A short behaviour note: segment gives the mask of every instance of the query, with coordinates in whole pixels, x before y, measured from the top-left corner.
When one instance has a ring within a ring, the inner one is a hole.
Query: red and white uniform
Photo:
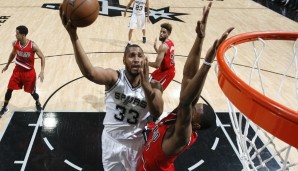
[[[138,164],[137,171],[173,171],[175,170],[174,163],[175,159],[182,153],[190,147],[196,140],[198,136],[196,132],[193,132],[190,138],[189,144],[185,146],[178,154],[171,156],[166,155],[163,151],[162,148],[162,141],[167,130],[169,126],[166,123],[176,120],[176,114],[172,113],[171,113],[166,117],[164,118],[158,123],[157,124],[153,122],[149,123],[147,127],[150,131],[148,135],[148,138],[143,150],[143,154],[141,159]]]
[[[152,76],[153,78],[161,83],[163,90],[167,89],[166,88],[173,79],[175,75],[175,73],[174,50],[175,50],[173,42],[169,39],[168,39],[163,43],[166,44],[168,47],[168,49],[165,55],[159,68],[155,70],[152,74]]]
[[[9,82],[8,85],[8,89],[16,90],[21,89],[22,89],[24,85],[24,91],[31,93],[35,90],[36,80],[36,75],[34,67],[34,59],[35,53],[33,50],[33,42],[30,40],[28,40],[26,45],[22,46],[19,41],[16,41],[13,45],[13,47],[16,51],[15,63],[16,65],[13,72]]]

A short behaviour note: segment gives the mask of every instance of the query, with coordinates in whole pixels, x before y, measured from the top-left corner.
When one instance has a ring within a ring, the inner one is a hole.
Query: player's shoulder
[[[122,69],[115,70],[110,68],[112,70],[117,73],[117,78],[121,79],[122,78],[125,76],[125,69],[122,68]]]
[[[29,45],[31,42],[31,46],[34,51],[37,51],[39,48],[37,44],[32,40],[29,40],[28,43]]]
[[[33,40],[29,40],[29,43],[33,44],[31,45],[33,46],[37,46],[37,45]]]
[[[103,68],[99,67],[101,68],[100,75],[103,76],[103,80],[106,80],[102,83],[99,83],[106,86],[106,91],[110,91],[119,84],[120,81],[121,83],[121,78],[122,72],[121,74],[120,70],[115,70],[111,68]]]
[[[166,43],[172,45],[174,45],[173,41],[170,39],[166,39],[168,40],[165,40]]]
[[[167,40],[165,41],[161,44],[161,49],[165,51],[169,49],[169,45],[170,46],[168,41]]]
[[[122,78],[124,74],[124,71],[120,69],[121,70],[117,70],[110,68],[105,68],[104,70],[110,75],[113,81],[114,82],[118,81],[117,80]]]
[[[16,40],[15,39],[12,43],[13,46],[17,44],[18,41]]]

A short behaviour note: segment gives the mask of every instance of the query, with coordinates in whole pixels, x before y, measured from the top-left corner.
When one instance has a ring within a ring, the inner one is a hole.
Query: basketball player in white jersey
[[[137,28],[140,29],[142,29],[143,39],[142,38],[143,43],[146,43],[146,29],[145,31],[146,23],[146,19],[147,17],[147,21],[150,22],[149,17],[149,0],[130,0],[130,1],[126,7],[125,11],[124,12],[124,17],[126,17],[126,13],[128,9],[132,4],[133,2],[133,9],[129,24],[128,43],[128,45],[132,44],[131,39],[133,30]],[[145,13],[145,11],[146,12],[146,16]],[[146,11],[145,10],[146,7]]]
[[[162,88],[158,81],[149,80],[149,72],[148,61],[145,57],[142,49],[137,45],[131,45],[126,47],[123,58],[125,69],[116,70],[109,68],[95,67],[92,65],[81,44],[77,34],[77,28],[71,25],[69,21],[67,21],[63,12],[60,7],[60,16],[65,27],[69,34],[74,49],[76,61],[83,75],[88,79],[93,82],[101,85],[105,85],[105,89],[106,113],[104,121],[104,129],[102,135],[102,156],[103,166],[106,171],[132,171],[136,170],[137,161],[140,156],[143,141],[142,131],[146,124],[149,116],[149,112],[157,117],[163,112]]]

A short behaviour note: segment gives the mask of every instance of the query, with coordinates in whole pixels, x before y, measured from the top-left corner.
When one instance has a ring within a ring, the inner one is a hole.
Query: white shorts
[[[137,14],[132,14],[130,19],[129,26],[127,26],[131,29],[137,29],[135,28],[141,29],[145,29],[146,23],[145,12],[144,14],[140,14],[136,15]]]
[[[102,160],[103,166],[105,171],[135,171],[137,166],[137,163],[140,157],[141,157],[143,144],[143,138],[139,140],[132,140],[128,143],[123,144],[123,143],[118,142],[109,135],[104,128],[102,135]]]

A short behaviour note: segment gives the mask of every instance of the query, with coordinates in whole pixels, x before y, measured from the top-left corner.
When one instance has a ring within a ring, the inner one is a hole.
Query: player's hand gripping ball
[[[81,27],[85,27],[91,25],[97,18],[99,14],[99,4],[98,0],[63,0],[62,5],[61,3],[62,12],[63,10],[67,20],[69,20],[70,18],[72,26]]]

